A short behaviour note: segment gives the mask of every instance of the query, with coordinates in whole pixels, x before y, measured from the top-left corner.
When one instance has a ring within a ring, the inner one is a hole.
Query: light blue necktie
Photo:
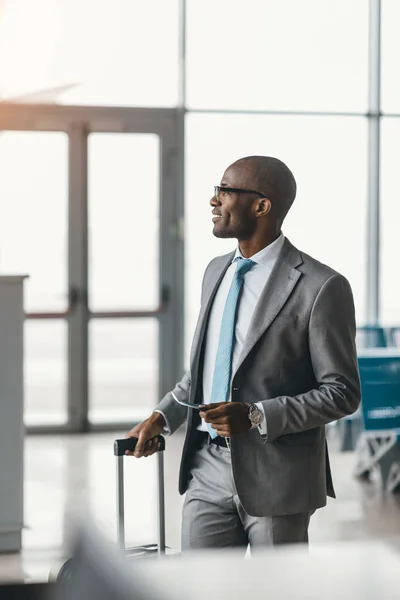
[[[244,259],[238,256],[235,260],[237,261],[236,269],[230,289],[226,301],[222,318],[218,348],[215,364],[211,396],[210,402],[213,403],[227,401],[229,397],[232,366],[232,356],[235,338],[235,329],[239,302],[244,281],[244,276],[256,263],[249,259]],[[212,439],[218,435],[208,422],[206,425]]]

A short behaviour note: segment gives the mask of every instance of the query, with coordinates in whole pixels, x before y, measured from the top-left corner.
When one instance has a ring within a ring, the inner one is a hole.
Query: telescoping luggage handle
[[[134,451],[137,443],[137,438],[115,439],[114,446],[114,454],[116,458],[117,476],[117,537],[119,546],[125,550],[125,522],[124,499],[124,470],[123,459],[126,450]],[[162,435],[156,436],[161,447],[157,453],[158,465],[158,552],[160,555],[165,553],[165,507],[164,474],[164,459],[163,452],[165,449],[165,438]]]

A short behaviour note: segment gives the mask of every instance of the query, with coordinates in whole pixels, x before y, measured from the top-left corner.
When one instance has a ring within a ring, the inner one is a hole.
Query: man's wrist
[[[257,405],[258,404],[250,403],[246,403],[247,408],[248,412],[247,416],[250,423],[250,427],[253,428],[259,427],[262,422],[264,416]]]
[[[161,412],[157,411],[155,411],[151,414],[150,419],[155,423],[161,424],[160,425],[160,426],[165,427],[167,424],[164,416]]]

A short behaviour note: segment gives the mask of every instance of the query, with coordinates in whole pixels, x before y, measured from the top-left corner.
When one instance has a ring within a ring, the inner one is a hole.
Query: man
[[[135,456],[146,456],[158,451],[153,437],[165,430],[172,433],[188,420],[180,473],[180,494],[186,493],[183,512],[182,533],[182,550],[250,545],[254,547],[308,542],[308,527],[311,514],[326,503],[326,495],[334,497],[324,426],[355,411],[360,403],[360,388],[355,343],[355,320],[352,293],[348,282],[343,276],[294,247],[282,234],[281,226],[296,196],[296,183],[292,173],[282,161],[269,157],[253,156],[238,160],[227,169],[211,200],[215,237],[238,239],[237,251],[213,259],[204,273],[200,313],[191,351],[190,369],[172,391],[165,396],[153,414],[127,434],[139,438]],[[203,404],[201,411],[184,408],[178,401]]]

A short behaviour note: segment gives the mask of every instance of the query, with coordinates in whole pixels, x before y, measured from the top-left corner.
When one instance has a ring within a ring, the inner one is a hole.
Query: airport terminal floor
[[[115,469],[112,440],[123,436],[124,432],[80,435],[27,436],[25,447],[25,527],[23,535],[23,549],[21,555],[0,555],[0,581],[45,581],[54,562],[65,555],[67,546],[72,537],[77,514],[84,515],[88,511],[98,527],[110,538],[116,538]],[[329,500],[327,507],[318,511],[311,520],[310,533],[311,550],[316,551],[323,545],[338,541],[382,541],[391,545],[400,535],[400,498],[398,494],[386,495],[380,491],[378,482],[360,482],[352,477],[355,460],[353,452],[337,452],[334,438],[330,443],[332,466],[337,495],[337,500]],[[156,459],[125,459],[126,487],[126,523],[127,545],[156,542]],[[182,502],[177,490],[178,469],[183,437],[179,433],[167,440],[165,456],[167,545],[178,551],[180,543],[180,517]]]

